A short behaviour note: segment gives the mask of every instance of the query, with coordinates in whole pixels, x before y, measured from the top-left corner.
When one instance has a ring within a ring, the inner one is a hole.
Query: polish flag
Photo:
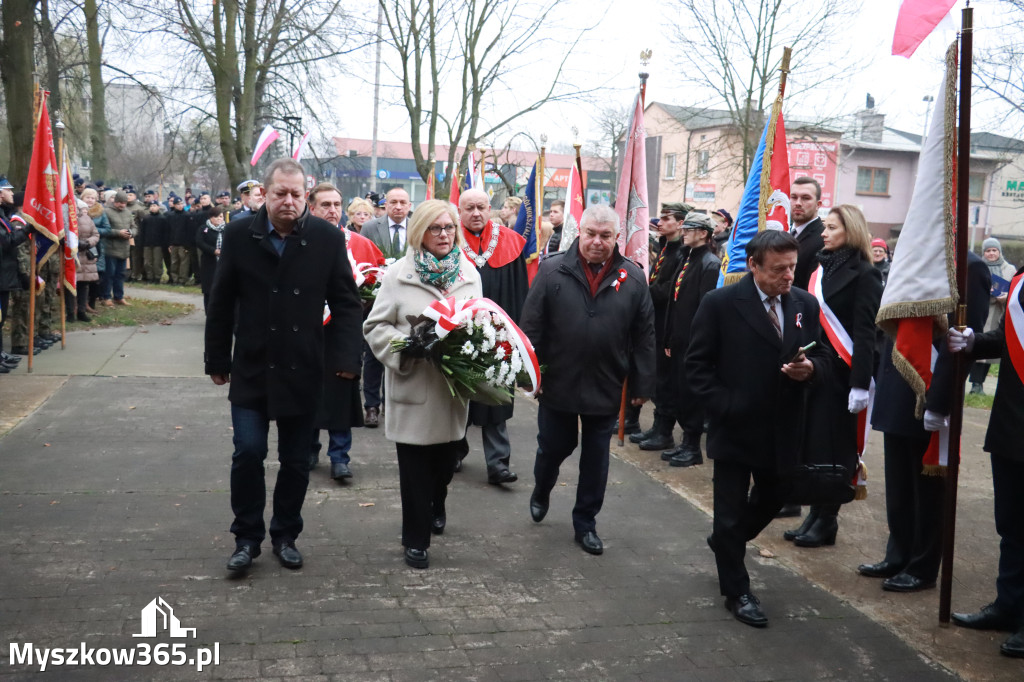
[[[67,150],[66,145],[63,151],[63,164],[64,170],[61,177],[60,201],[67,213],[67,217],[65,229],[63,271],[63,285],[71,294],[76,294],[76,284],[77,256],[79,243],[78,210],[70,164],[68,162]]]
[[[893,41],[892,54],[898,56],[911,57],[918,47],[948,14],[957,0],[903,0],[898,13]]]
[[[304,152],[307,145],[310,134],[310,132],[306,132],[300,139],[297,146],[292,155],[292,158],[296,161],[300,160]]]
[[[644,113],[641,97],[638,92],[635,99],[634,108],[630,118],[621,175],[618,182],[616,212],[619,216],[621,226],[617,240],[620,253],[635,262],[644,271],[645,276],[648,271],[649,249],[648,237],[650,228],[647,186]]]
[[[579,234],[579,228],[585,206],[584,191],[578,164],[579,158],[570,168],[570,176],[567,188],[564,222],[559,251],[566,251]]]
[[[262,154],[268,149],[270,145],[278,139],[280,135],[269,123],[262,132],[258,140],[250,162],[250,166],[255,166]]]

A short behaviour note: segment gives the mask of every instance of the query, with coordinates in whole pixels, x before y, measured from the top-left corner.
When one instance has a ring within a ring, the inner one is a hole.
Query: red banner
[[[41,263],[57,250],[63,228],[63,224],[57,192],[59,177],[45,94],[41,99],[40,113],[30,165],[22,214],[37,230],[42,237],[37,245],[37,263]]]

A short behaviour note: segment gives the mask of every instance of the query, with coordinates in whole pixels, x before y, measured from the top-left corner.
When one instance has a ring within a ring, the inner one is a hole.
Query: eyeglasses
[[[443,231],[450,235],[455,233],[457,227],[453,224],[443,225],[445,226],[436,225],[432,225],[427,228],[427,230],[431,235],[435,236],[439,236],[441,233]]]

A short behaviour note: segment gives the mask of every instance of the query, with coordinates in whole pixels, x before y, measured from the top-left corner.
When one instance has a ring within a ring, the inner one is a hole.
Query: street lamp
[[[924,128],[923,132],[921,145],[923,150],[928,133],[928,126],[932,102],[934,102],[934,95],[925,95],[921,100],[926,103],[926,108]]]
[[[289,154],[295,153],[294,152],[295,147],[294,142],[295,129],[298,128],[301,132],[301,126],[302,118],[298,116],[282,116],[281,120],[285,122],[288,129],[290,146],[289,147]]]

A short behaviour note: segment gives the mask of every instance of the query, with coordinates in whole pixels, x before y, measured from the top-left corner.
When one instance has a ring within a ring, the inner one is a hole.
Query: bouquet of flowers
[[[377,267],[369,263],[360,263],[353,266],[354,274],[360,297],[364,302],[372,304],[375,301],[380,288],[385,271],[390,262],[386,262],[385,266]]]
[[[441,372],[452,395],[464,403],[471,400],[494,405],[507,404],[512,400],[514,388],[519,383],[531,386],[530,395],[534,395],[540,384],[540,368],[532,346],[528,339],[497,304],[484,298],[456,302],[453,298],[432,303],[419,318],[409,319],[413,326],[409,338],[392,340],[391,352],[405,352],[429,359]]]

